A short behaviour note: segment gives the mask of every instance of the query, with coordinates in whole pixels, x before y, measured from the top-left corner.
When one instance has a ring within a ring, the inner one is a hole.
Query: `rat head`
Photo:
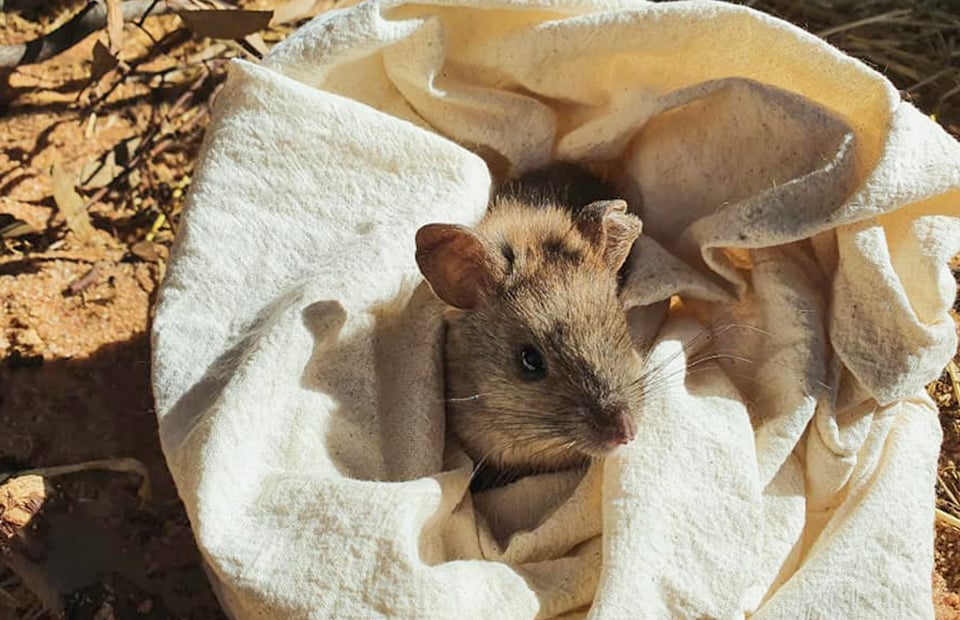
[[[634,438],[633,412],[639,390],[640,360],[629,335],[625,313],[618,297],[617,273],[640,232],[640,220],[626,213],[623,200],[592,203],[573,216],[567,210],[550,206],[537,208],[511,201],[498,201],[475,229],[435,223],[419,229],[417,236],[417,262],[436,295],[449,305],[445,349],[448,423],[473,459],[497,468],[528,472],[562,469],[603,455]]]

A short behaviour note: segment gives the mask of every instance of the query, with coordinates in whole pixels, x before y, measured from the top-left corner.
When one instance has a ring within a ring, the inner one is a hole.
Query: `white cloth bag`
[[[960,147],[934,123],[905,102],[882,76],[794,26],[742,7],[713,2],[433,0],[425,2],[374,1],[324,14],[286,39],[259,65],[236,61],[216,106],[154,322],[154,388],[164,451],[224,607],[236,618],[799,618],[932,618],[933,487],[940,435],[935,406],[923,391],[957,348],[949,309],[956,291],[945,261],[960,249]],[[444,441],[440,308],[420,281],[414,258],[414,232],[428,221],[475,223],[485,208],[494,174],[521,172],[556,158],[600,163],[618,172],[644,225],[625,292],[635,328],[652,339],[651,364],[663,366],[662,380],[640,413],[638,438],[581,479],[570,473],[538,476],[474,498],[467,489],[472,464]],[[682,297],[665,316],[666,299]]]

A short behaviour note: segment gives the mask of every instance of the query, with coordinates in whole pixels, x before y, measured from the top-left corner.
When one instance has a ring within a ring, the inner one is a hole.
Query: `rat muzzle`
[[[628,406],[618,404],[613,406],[599,407],[592,412],[590,416],[591,425],[596,433],[599,442],[611,449],[619,445],[627,444],[636,437],[636,426]]]

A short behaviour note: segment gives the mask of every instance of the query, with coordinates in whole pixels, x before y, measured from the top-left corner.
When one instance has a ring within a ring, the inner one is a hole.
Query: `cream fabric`
[[[713,2],[651,3],[633,0],[370,2],[329,12],[293,34],[260,65],[236,61],[216,107],[154,322],[154,386],[164,451],[223,604],[236,618],[797,618],[932,617],[933,486],[940,434],[935,407],[923,390],[956,350],[956,335],[947,311],[956,291],[945,262],[960,249],[960,146],[908,103],[879,74],[797,28],[746,8]],[[475,222],[484,212],[493,175],[520,172],[556,158],[594,162],[623,180],[628,203],[645,220],[625,295],[638,339],[647,339],[659,380],[638,417],[638,438],[581,479],[569,473],[539,476],[475,497],[466,491],[472,464],[444,439],[440,307],[421,283],[414,259],[414,232],[426,222]]]

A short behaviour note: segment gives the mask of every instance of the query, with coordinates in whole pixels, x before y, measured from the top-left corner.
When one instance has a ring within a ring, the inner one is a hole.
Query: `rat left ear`
[[[602,249],[604,262],[615,272],[619,270],[627,258],[634,243],[642,231],[642,224],[639,218],[627,212],[627,203],[623,200],[604,200],[591,203],[581,210],[575,223],[581,234],[598,248]]]
[[[491,255],[482,241],[470,230],[462,226],[447,224],[430,224],[418,229],[416,236],[416,260],[421,271],[436,295],[446,303],[461,309],[473,309],[502,275],[502,268]]]

